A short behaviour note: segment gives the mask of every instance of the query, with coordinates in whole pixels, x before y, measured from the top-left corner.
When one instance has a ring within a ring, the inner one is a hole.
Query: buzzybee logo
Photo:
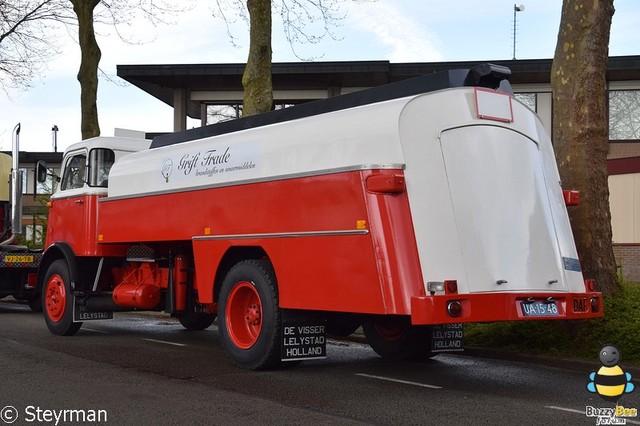
[[[611,407],[597,407],[587,406],[585,411],[586,417],[596,418],[596,425],[614,424],[617,425],[625,425],[628,417],[637,417],[637,408],[628,408],[618,405],[618,401],[622,395],[633,392],[636,386],[631,382],[632,378],[631,374],[624,371],[618,364],[620,360],[620,352],[615,346],[607,345],[600,350],[599,359],[602,366],[596,371],[589,373],[589,381],[586,387],[589,392],[598,394],[599,397],[608,402],[612,402],[616,404],[615,408]]]
[[[635,387],[631,380],[632,377],[630,373],[625,373],[618,364],[620,358],[620,354],[617,348],[613,346],[606,346],[601,349],[599,357],[602,367],[596,372],[591,372],[589,376],[590,381],[587,385],[587,391],[598,394],[604,401],[616,402],[625,393],[631,393]]]

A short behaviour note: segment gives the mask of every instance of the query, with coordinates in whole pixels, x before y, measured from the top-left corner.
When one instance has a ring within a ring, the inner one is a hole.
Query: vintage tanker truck
[[[382,357],[417,358],[432,355],[432,326],[475,322],[602,317],[602,299],[593,281],[583,278],[565,206],[578,200],[576,192],[562,190],[551,143],[537,115],[509,94],[508,69],[486,64],[470,70],[452,70],[251,117],[144,140],[98,137],[71,146],[64,155],[61,185],[51,201],[46,248],[38,276],[47,327],[55,334],[70,335],[78,331],[83,321],[110,317],[117,310],[163,310],[178,318],[186,329],[205,329],[217,318],[220,339],[228,357],[238,366],[251,369],[274,367],[282,361],[325,357],[325,333],[347,336],[361,326],[369,343]]]

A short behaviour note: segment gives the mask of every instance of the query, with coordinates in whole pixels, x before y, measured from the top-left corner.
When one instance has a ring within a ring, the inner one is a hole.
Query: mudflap
[[[451,324],[441,324],[432,326],[431,351],[433,353],[450,352],[459,352],[464,350],[464,329],[462,323],[455,323]]]
[[[73,323],[98,320],[108,320],[113,319],[113,311],[104,311],[88,310],[82,298],[77,297],[74,295],[74,300]]]
[[[326,358],[326,327],[325,320],[311,316],[306,316],[302,313],[293,311],[284,311],[282,316],[281,349],[281,361],[285,362],[290,361],[298,361],[305,360],[322,359]]]

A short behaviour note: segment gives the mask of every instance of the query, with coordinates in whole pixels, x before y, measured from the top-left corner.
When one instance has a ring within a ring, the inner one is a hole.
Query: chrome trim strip
[[[403,170],[406,168],[405,164],[399,163],[392,163],[388,164],[365,164],[361,165],[340,167],[336,168],[303,172],[281,175],[268,176],[257,178],[227,182],[207,184],[195,186],[176,188],[164,191],[156,191],[126,195],[99,198],[99,203],[125,199],[161,195],[200,190],[212,189],[237,185],[243,185],[280,180],[293,179],[354,171],[383,169],[386,170],[395,170],[393,169]]]
[[[366,229],[362,230],[343,230],[321,231],[282,232],[272,233],[239,234],[216,235],[204,236],[198,236],[192,237],[192,240],[202,241],[207,240],[222,240],[245,239],[283,238],[319,237],[328,236],[342,236],[365,235],[369,234],[369,230]]]

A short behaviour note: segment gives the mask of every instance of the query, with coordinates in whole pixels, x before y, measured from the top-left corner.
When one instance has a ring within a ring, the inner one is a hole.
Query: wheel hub
[[[47,283],[45,295],[45,307],[48,317],[54,322],[59,322],[63,317],[66,307],[66,290],[62,279],[58,274],[52,275]]]
[[[246,319],[248,324],[251,325],[259,325],[261,317],[260,312],[258,305],[254,304],[253,304],[248,307],[246,314],[247,314],[245,318]]]
[[[226,327],[232,342],[235,346],[241,349],[249,349],[258,341],[262,327],[262,303],[257,290],[251,282],[243,281],[236,284],[229,295],[225,311]]]

